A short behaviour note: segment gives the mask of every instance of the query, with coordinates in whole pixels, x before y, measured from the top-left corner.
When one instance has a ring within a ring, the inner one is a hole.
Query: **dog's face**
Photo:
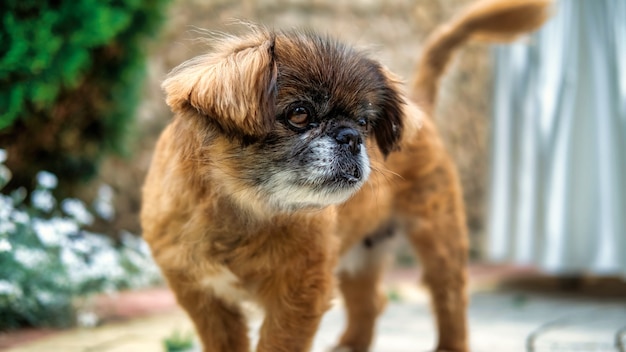
[[[194,59],[174,70],[163,86],[168,95],[167,102],[175,112],[201,120],[212,133],[205,139],[203,151],[212,155],[202,159],[211,160],[208,172],[221,180],[229,193],[241,199],[254,199],[273,209],[290,210],[341,203],[355,193],[366,181],[370,172],[368,145],[373,142],[385,156],[396,148],[402,131],[404,99],[398,91],[397,82],[377,63],[359,52],[332,40],[305,33],[274,33],[258,30],[248,37],[231,39],[214,54]]]

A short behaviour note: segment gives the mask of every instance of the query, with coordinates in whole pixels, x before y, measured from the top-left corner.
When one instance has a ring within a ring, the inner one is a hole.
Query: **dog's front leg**
[[[238,306],[227,303],[213,295],[211,291],[194,285],[192,280],[180,274],[165,273],[170,287],[174,292],[178,302],[185,310],[193,322],[198,336],[202,343],[204,352],[249,352],[250,350],[245,319]]]
[[[266,312],[266,316],[261,329],[257,352],[304,352],[310,350],[313,338],[318,327],[321,317],[328,308],[333,288],[333,275],[328,265],[319,265],[315,263],[303,264],[285,270],[272,277],[268,286],[264,287],[265,294],[263,298]]]

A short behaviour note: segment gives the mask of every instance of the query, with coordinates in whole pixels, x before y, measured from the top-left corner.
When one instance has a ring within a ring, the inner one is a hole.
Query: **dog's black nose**
[[[337,130],[335,135],[335,139],[341,144],[347,145],[353,155],[357,155],[360,151],[362,140],[360,135],[358,131],[352,128],[348,127],[342,127]]]

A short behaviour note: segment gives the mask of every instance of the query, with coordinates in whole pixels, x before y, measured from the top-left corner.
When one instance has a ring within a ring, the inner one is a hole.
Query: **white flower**
[[[12,178],[12,174],[10,170],[5,166],[1,164],[0,165],[0,183],[1,181],[0,186],[4,186]]]
[[[150,249],[146,242],[142,238],[131,233],[125,230],[120,230],[120,238],[123,245],[128,248],[138,252],[144,255],[149,256],[151,255]]]
[[[0,149],[0,163],[4,163],[7,159],[7,153],[5,149]]]
[[[113,203],[113,191],[111,187],[107,185],[101,185],[98,190],[98,194],[96,199],[93,205],[96,212],[101,218],[108,221],[112,220],[115,214]]]
[[[71,219],[67,218],[52,218],[50,221],[53,225],[56,231],[62,236],[74,235],[79,232],[79,227],[77,223]]]
[[[61,251],[61,260],[67,269],[77,269],[82,265],[84,264],[83,260],[74,252],[71,250],[64,247]]]
[[[82,231],[81,233],[83,236],[85,241],[89,243],[92,249],[96,250],[105,249],[110,249],[114,246],[112,239],[106,236],[97,233],[93,233],[88,231]]]
[[[12,283],[6,280],[0,280],[0,295],[21,297],[20,296],[22,295],[22,291],[19,287]]]
[[[8,252],[12,250],[12,246],[10,242],[6,239],[2,238],[4,239],[0,239],[0,253],[4,252]]]
[[[57,177],[53,174],[49,172],[45,171],[40,171],[36,176],[38,185],[46,189],[53,189],[57,187],[58,181]]]
[[[31,199],[32,203],[36,208],[45,212],[50,212],[54,207],[56,201],[50,192],[46,190],[36,190],[31,193]]]
[[[54,296],[51,292],[47,291],[39,291],[35,294],[37,299],[41,304],[48,305],[54,302]]]
[[[8,196],[0,195],[0,219],[8,219],[12,212],[14,208],[13,204],[13,200]]]
[[[16,226],[13,222],[6,220],[0,220],[0,234],[13,233],[16,231]]]
[[[113,192],[112,188],[108,185],[107,184],[103,184],[99,187],[98,192],[97,199],[108,203],[111,203],[113,199]]]
[[[20,263],[24,266],[31,269],[41,265],[46,262],[48,258],[47,254],[43,251],[39,250],[35,250],[23,248],[17,248],[14,252],[14,258]]]
[[[38,219],[33,219],[33,228],[39,239],[45,246],[60,246],[62,239],[59,234],[52,222]]]
[[[87,209],[82,201],[78,199],[73,198],[69,198],[62,201],[61,207],[65,213],[73,217],[77,221],[81,224],[86,225],[91,225],[94,220],[93,216]]]
[[[83,236],[77,236],[68,241],[66,245],[74,251],[75,253],[86,254],[91,251],[92,247],[92,244]]]
[[[11,216],[13,221],[16,223],[25,225],[29,223],[30,219],[28,213],[22,211],[16,210],[12,212]]]
[[[90,277],[115,279],[123,277],[125,275],[125,271],[121,266],[119,260],[119,255],[113,248],[103,249],[93,254],[90,265]]]
[[[69,219],[63,218],[53,218],[49,220],[34,219],[32,225],[38,237],[43,244],[47,246],[59,246],[67,242],[67,236],[78,233],[79,229],[78,224]]]
[[[81,311],[77,313],[77,315],[76,319],[79,326],[84,327],[92,327],[96,326],[99,320],[98,316],[93,312],[89,311]]]
[[[70,249],[63,247],[61,253],[61,260],[66,270],[68,280],[73,284],[78,286],[83,284],[90,279],[94,279],[91,275],[90,268],[86,264],[83,258]],[[95,277],[96,280],[100,277]]]
[[[110,269],[115,269],[115,267],[119,265],[119,255],[115,250],[111,249],[103,249],[98,252],[92,257],[93,265],[100,268],[105,270]]]
[[[11,192],[11,194],[10,199],[14,205],[17,204],[21,204],[26,198],[28,194],[27,190],[23,187],[20,187]]]

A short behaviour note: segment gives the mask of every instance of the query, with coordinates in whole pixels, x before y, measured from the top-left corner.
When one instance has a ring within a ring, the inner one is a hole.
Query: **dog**
[[[143,190],[141,220],[144,237],[178,301],[192,319],[205,351],[247,352],[251,349],[241,302],[247,300],[257,303],[265,313],[256,350],[266,352],[308,351],[322,315],[327,310],[336,285],[343,296],[347,312],[347,325],[334,351],[367,351],[372,341],[376,319],[386,304],[379,288],[390,235],[403,233],[421,260],[424,282],[430,289],[438,334],[437,351],[468,351],[466,275],[468,243],[461,189],[457,172],[431,119],[440,79],[456,49],[469,40],[506,41],[538,28],[548,16],[549,0],[489,0],[476,3],[433,33],[425,43],[410,92],[388,69],[364,53],[334,39],[304,30],[280,31],[253,26],[246,35],[223,38],[211,53],[194,58],[174,69],[162,84],[167,102],[175,116],[159,138]]]

